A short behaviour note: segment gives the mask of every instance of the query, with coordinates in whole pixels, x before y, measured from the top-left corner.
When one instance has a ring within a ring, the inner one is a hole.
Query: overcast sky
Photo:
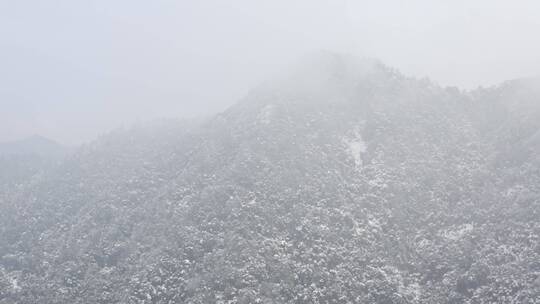
[[[277,71],[304,53],[320,49],[339,51],[377,58],[411,76],[428,77],[441,84],[470,88],[495,84],[503,80],[540,74],[540,0],[508,0],[409,0],[327,0],[274,0],[270,1],[238,0],[207,1],[203,0],[96,0],[92,1],[76,0],[56,1],[0,0],[0,142],[39,133],[66,144],[78,144],[116,127],[158,117],[191,117],[220,111],[233,103],[269,74]]]

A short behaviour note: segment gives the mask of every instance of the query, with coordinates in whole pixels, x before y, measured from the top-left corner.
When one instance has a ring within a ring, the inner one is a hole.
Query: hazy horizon
[[[535,34],[540,22],[536,16],[540,3],[533,1],[455,1],[444,3],[423,0],[404,3],[397,1],[279,1],[259,3],[242,0],[223,3],[216,1],[181,2],[160,0],[151,2],[103,1],[86,2],[56,1],[47,3],[35,1],[0,2],[1,48],[0,97],[2,110],[0,114],[0,143],[38,134],[69,145],[79,144],[117,127],[160,117],[190,117],[206,115],[223,110],[244,96],[248,90],[308,51],[323,49],[376,58],[410,76],[421,78],[426,77],[444,86],[456,86],[466,89],[494,85],[509,79],[540,75],[540,38]]]

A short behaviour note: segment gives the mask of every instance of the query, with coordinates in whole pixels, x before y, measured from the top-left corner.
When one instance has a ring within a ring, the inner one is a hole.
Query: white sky
[[[116,127],[142,120],[165,116],[187,117],[207,114],[222,110],[236,101],[267,75],[279,70],[304,53],[319,49],[325,49],[375,57],[409,75],[430,78],[442,84],[471,88],[495,84],[503,80],[540,74],[540,0],[446,0],[358,0],[274,0],[270,1],[240,0],[207,1],[203,0],[139,0],[47,0],[0,0],[0,141],[10,140],[34,134],[40,134],[67,144],[78,144]]]

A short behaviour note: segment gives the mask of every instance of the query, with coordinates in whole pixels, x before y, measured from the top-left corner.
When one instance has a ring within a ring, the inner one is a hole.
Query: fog
[[[540,304],[540,79],[540,1],[435,0],[311,1],[86,0],[0,1],[0,303],[251,304],[371,303],[380,304],[492,304]]]
[[[0,1],[0,141],[14,140],[37,133],[68,145],[80,144],[116,127],[159,117],[194,117],[219,112],[243,97],[251,88],[308,52],[323,49],[376,58],[408,75],[421,78],[428,77],[440,84],[468,89],[496,84],[504,80],[534,75],[540,71],[539,1],[483,1],[431,1],[427,0],[405,1],[246,1],[30,1]]]

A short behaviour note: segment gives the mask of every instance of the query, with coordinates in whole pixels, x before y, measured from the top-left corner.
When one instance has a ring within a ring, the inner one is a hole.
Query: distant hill
[[[42,136],[36,135],[14,141],[0,143],[0,155],[3,156],[26,155],[35,155],[48,158],[60,158],[68,152],[68,148],[67,148],[52,140]]]
[[[68,154],[70,150],[54,141],[41,136],[37,135],[15,141],[0,143],[0,190],[4,187],[12,187],[26,183],[33,177],[39,174],[50,170]]]

